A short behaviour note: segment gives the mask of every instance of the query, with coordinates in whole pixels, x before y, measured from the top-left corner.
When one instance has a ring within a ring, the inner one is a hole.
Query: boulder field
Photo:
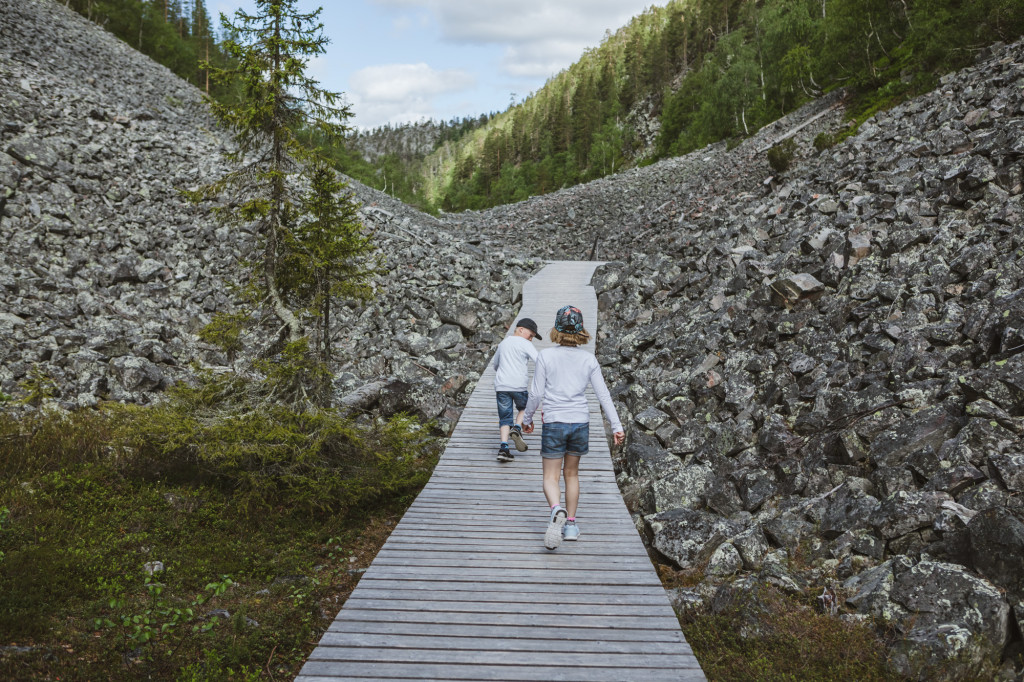
[[[620,482],[640,531],[659,560],[696,578],[671,594],[679,608],[712,610],[765,586],[806,599],[821,593],[823,609],[847,621],[869,620],[889,628],[890,658],[897,671],[927,677],[951,658],[995,660],[1012,680],[1024,647],[1024,44],[989,47],[974,66],[943,78],[937,90],[874,116],[839,145],[820,144],[846,127],[841,91],[809,104],[737,145],[719,145],[509,206],[434,218],[354,181],[351,186],[387,266],[371,302],[345,301],[336,328],[335,401],[365,418],[405,411],[434,420],[441,435],[449,432],[494,347],[514,318],[523,282],[548,259],[605,260],[594,279],[601,312],[597,352],[627,429],[627,444],[615,454]],[[217,313],[235,310],[231,289],[244,276],[238,265],[257,245],[251,230],[217,223],[210,204],[192,205],[179,194],[223,174],[230,137],[214,125],[197,90],[55,1],[0,0],[0,202],[0,393],[16,396],[43,380],[52,381],[53,405],[86,410],[106,400],[149,403],[174,381],[190,380],[196,369],[244,369],[260,339],[233,358],[195,335]],[[772,171],[764,152],[788,134],[797,146],[788,170]]]

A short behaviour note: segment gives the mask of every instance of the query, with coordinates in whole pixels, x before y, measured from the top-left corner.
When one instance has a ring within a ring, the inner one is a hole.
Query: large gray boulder
[[[741,526],[710,513],[687,508],[675,508],[670,510],[649,515],[644,517],[644,522],[651,539],[651,544],[659,553],[683,569],[692,568],[700,565],[709,559],[714,551],[726,540],[740,530]]]

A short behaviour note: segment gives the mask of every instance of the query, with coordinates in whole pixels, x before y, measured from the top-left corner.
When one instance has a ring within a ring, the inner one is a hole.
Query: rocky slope
[[[338,327],[337,395],[354,408],[383,414],[404,408],[449,425],[514,313],[518,287],[544,258],[610,260],[595,279],[602,313],[598,350],[629,433],[617,465],[638,526],[662,561],[693,576],[698,585],[673,594],[680,608],[711,609],[767,586],[804,597],[834,588],[844,620],[877,618],[893,627],[892,663],[905,673],[933,677],[951,655],[1005,661],[1004,676],[1018,676],[1024,625],[1024,197],[1024,44],[998,47],[933,93],[875,117],[843,144],[817,153],[810,141],[843,125],[837,98],[812,104],[733,149],[722,145],[515,205],[432,219],[367,188],[353,185],[391,267],[373,304],[348,307]],[[226,369],[229,359],[194,336],[213,313],[233,307],[225,285],[237,279],[236,261],[254,247],[252,235],[216,225],[207,206],[190,206],[176,192],[217,176],[226,137],[212,125],[195,90],[72,13],[49,0],[0,0],[0,78],[10,85],[0,103],[0,286],[0,392],[17,395],[41,373],[55,379],[60,404],[86,406],[108,399],[146,402],[171,382],[190,376],[190,363]],[[762,150],[809,119],[796,135],[799,156],[789,172],[773,177]]]
[[[674,595],[680,608],[715,609],[765,585],[803,596],[835,590],[843,618],[888,621],[895,634],[892,663],[905,674],[936,677],[951,658],[1004,660],[1004,676],[1020,677],[1024,608],[1024,44],[994,47],[975,67],[945,78],[939,90],[872,118],[848,141],[818,154],[811,143],[817,132],[838,126],[838,113],[826,114],[798,132],[799,159],[787,173],[774,178],[761,150],[786,129],[816,114],[808,108],[730,151],[723,146],[512,206],[461,217],[463,226],[547,255],[585,258],[595,245],[598,257],[615,258],[595,278],[603,318],[597,351],[631,432],[619,459],[620,483],[634,504],[637,526],[665,562],[702,579]]]
[[[105,399],[145,403],[172,382],[191,376],[191,363],[216,369],[231,364],[223,353],[198,341],[195,335],[217,312],[233,309],[228,285],[239,280],[238,262],[256,247],[253,233],[218,225],[207,206],[191,206],[178,193],[214,179],[226,170],[221,155],[229,141],[208,116],[198,91],[79,16],[50,0],[0,0],[0,78],[9,86],[0,104],[0,242],[7,246],[0,254],[0,392],[17,397],[45,376],[53,381],[56,400],[66,406],[92,406]],[[391,200],[384,194],[353,183],[367,228],[374,230],[391,272],[376,283],[379,295],[370,305],[350,305],[337,320],[338,396],[355,408],[410,411],[440,421],[444,431],[458,415],[461,392],[475,381],[493,344],[510,324],[520,284],[540,263],[465,247],[434,219]]]

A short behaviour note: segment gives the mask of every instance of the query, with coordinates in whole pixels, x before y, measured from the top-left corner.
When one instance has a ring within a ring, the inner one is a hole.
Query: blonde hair
[[[591,339],[591,335],[584,329],[577,333],[569,333],[561,332],[554,328],[549,331],[549,338],[552,342],[561,346],[576,347],[588,344]]]

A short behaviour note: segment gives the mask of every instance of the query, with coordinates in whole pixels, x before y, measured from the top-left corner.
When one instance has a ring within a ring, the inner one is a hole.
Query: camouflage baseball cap
[[[555,329],[560,332],[574,334],[584,331],[582,311],[578,308],[570,305],[565,305],[556,312]]]

